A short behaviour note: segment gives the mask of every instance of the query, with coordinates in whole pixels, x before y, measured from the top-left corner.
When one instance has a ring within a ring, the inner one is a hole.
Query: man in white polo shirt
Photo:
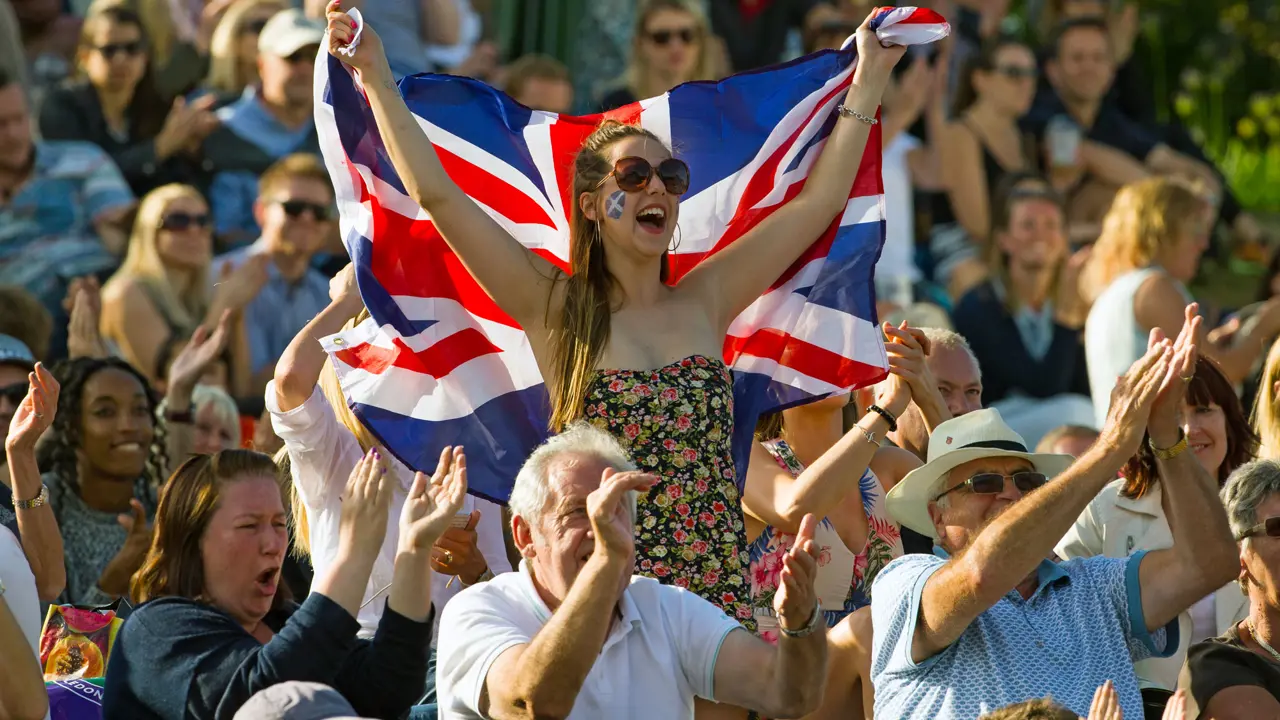
[[[783,634],[775,647],[757,638],[709,602],[685,590],[633,574],[635,493],[649,488],[657,478],[638,471],[612,436],[580,422],[536,449],[519,472],[510,501],[514,541],[523,557],[519,570],[462,591],[445,607],[439,627],[437,683],[444,718],[506,717],[515,713],[576,719],[641,717],[692,718],[695,696],[758,711],[770,717],[800,717],[817,708],[825,675],[826,638],[813,584],[817,568],[812,540],[816,519],[806,515],[794,549],[784,560],[783,580],[774,601]]]

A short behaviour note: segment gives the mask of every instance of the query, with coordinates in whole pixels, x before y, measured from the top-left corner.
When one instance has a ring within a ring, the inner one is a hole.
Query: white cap
[[[258,45],[258,53],[272,56],[286,58],[309,46],[317,46],[323,43],[326,30],[324,21],[307,17],[301,9],[291,8],[275,13],[263,28],[259,36]]]

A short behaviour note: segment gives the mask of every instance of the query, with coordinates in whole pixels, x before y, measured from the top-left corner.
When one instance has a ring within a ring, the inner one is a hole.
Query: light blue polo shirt
[[[935,555],[911,554],[895,559],[878,574],[873,585],[872,614],[873,618],[872,677],[875,690],[875,716],[904,720],[969,720],[1010,704],[1049,696],[1079,715],[1086,716],[1095,690],[1107,680],[1114,681],[1125,717],[1142,718],[1142,702],[1132,662],[1150,657],[1166,657],[1179,647],[1177,618],[1153,634],[1147,632],[1141,604],[1138,568],[1145,551],[1123,559],[1092,557],[1057,563],[1047,560],[1038,567],[1039,586],[1028,600],[1013,590],[979,616],[950,647],[918,664],[911,660],[911,644],[925,582],[948,561],[946,552],[935,547]]]

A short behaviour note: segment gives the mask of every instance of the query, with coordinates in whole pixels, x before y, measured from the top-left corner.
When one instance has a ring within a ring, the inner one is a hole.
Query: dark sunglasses
[[[203,229],[211,226],[212,222],[209,214],[194,214],[183,212],[175,212],[165,215],[161,222],[160,228],[169,231],[184,231],[190,228],[195,227]]]
[[[1280,516],[1270,517],[1237,535],[1236,540],[1240,541],[1247,538],[1261,534],[1275,538],[1280,536]]]
[[[1031,471],[1022,471],[1009,475],[991,472],[978,473],[959,484],[935,496],[934,501],[961,488],[968,487],[974,494],[997,494],[1003,491],[1006,479],[1011,479],[1020,492],[1028,493],[1041,487],[1047,483],[1048,477],[1042,473]]]
[[[649,39],[657,45],[664,46],[670,43],[673,38],[679,38],[683,44],[688,45],[692,44],[697,36],[697,31],[692,28],[684,28],[677,30],[661,30],[649,32],[648,35]]]
[[[685,193],[689,186],[689,169],[686,163],[678,159],[670,158],[659,163],[655,169],[646,159],[628,156],[620,159],[614,164],[614,169],[597,184],[596,189],[600,188],[609,177],[614,177],[620,189],[627,192],[638,192],[644,189],[655,174],[660,178],[668,193],[679,196]]]
[[[1023,79],[1036,79],[1039,74],[1038,69],[1031,67],[1027,67],[1008,65],[995,67],[995,71],[1007,78],[1014,80]]]
[[[29,386],[28,382],[24,381],[0,387],[0,398],[6,399],[15,406],[20,404],[27,394]]]
[[[324,205],[301,200],[283,200],[278,203],[289,217],[295,219],[301,217],[304,213],[309,212],[316,221],[323,222],[327,221],[330,217],[331,211],[330,207]]]
[[[122,43],[111,43],[97,47],[96,50],[108,60],[112,60],[119,54],[123,54],[131,57],[135,57],[141,54],[144,50],[144,44],[140,41],[134,41]]]

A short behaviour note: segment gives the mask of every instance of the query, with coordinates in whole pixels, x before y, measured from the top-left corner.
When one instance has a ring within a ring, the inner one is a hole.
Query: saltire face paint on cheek
[[[618,219],[622,216],[625,206],[626,192],[619,190],[611,194],[608,198],[606,204],[606,215],[612,219]]]

